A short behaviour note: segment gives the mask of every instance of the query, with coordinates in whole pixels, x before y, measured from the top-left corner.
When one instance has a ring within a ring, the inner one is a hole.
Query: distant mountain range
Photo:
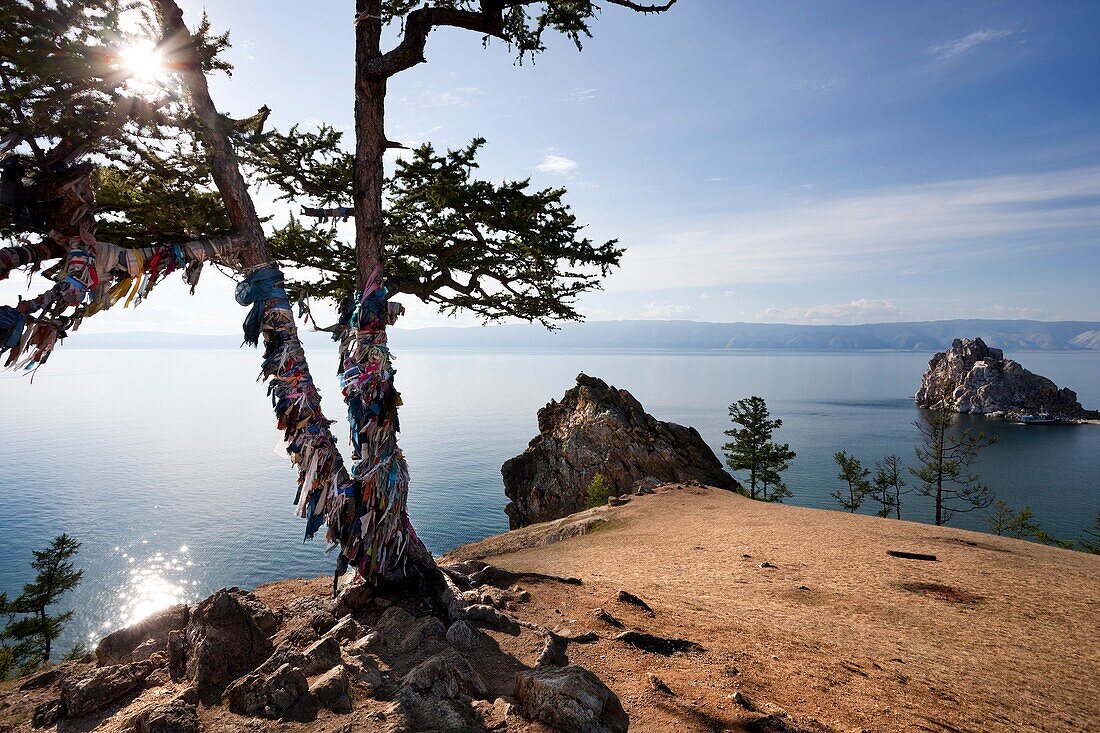
[[[396,347],[472,348],[635,349],[710,350],[735,349],[870,350],[944,351],[955,338],[980,337],[990,346],[1009,352],[1027,350],[1100,350],[1100,322],[964,319],[960,320],[830,326],[747,323],[712,323],[688,321],[599,321],[565,324],[553,333],[537,325],[521,324],[480,327],[441,327],[418,329],[393,329],[391,340]],[[206,336],[157,333],[114,333],[110,334],[78,334],[65,345],[78,348],[219,348],[240,345],[239,336]],[[306,343],[327,341],[329,335],[302,331]]]

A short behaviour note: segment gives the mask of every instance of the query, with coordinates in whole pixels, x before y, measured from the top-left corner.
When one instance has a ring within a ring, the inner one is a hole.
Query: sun
[[[122,47],[119,51],[119,56],[123,69],[129,73],[133,79],[146,83],[154,82],[160,78],[165,71],[165,61],[162,54],[152,42],[135,42]]]

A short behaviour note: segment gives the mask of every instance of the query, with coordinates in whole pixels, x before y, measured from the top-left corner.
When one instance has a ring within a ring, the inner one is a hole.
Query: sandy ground
[[[592,668],[620,695],[635,731],[736,729],[741,708],[730,698],[739,691],[759,707],[779,706],[798,722],[841,730],[902,731],[1100,731],[1100,557],[956,529],[755,502],[722,490],[685,487],[585,513],[608,520],[583,535],[545,546],[529,547],[550,530],[543,524],[459,548],[452,559],[482,558],[505,569],[580,577],[582,586],[540,583],[522,616],[563,628],[598,631],[604,639],[593,645],[570,645],[570,660]],[[704,653],[666,657],[638,652],[610,639],[615,630],[592,615],[599,606],[632,628],[689,639],[705,646]],[[653,617],[615,600],[620,588],[640,596],[654,609]],[[888,557],[887,549],[935,554],[936,563]],[[652,690],[646,673],[656,673],[676,694],[669,698]]]
[[[989,535],[891,520],[767,504],[716,489],[680,487],[484,540],[458,549],[442,560],[483,559],[514,572],[577,578],[579,585],[526,574],[518,584],[530,594],[528,601],[508,604],[509,614],[574,636],[595,630],[597,642],[568,645],[569,660],[592,670],[619,695],[634,732],[811,731],[1100,731],[1100,557]],[[383,733],[388,695],[354,695],[351,714],[321,713],[315,720],[296,722],[242,718],[220,706],[200,709],[204,730],[249,733]],[[489,689],[488,702],[512,693],[516,673],[534,665],[544,639],[526,628],[513,635],[482,628],[488,639],[467,655]],[[130,733],[134,713],[180,693],[183,685],[162,681],[87,718],[61,722],[62,733]],[[31,732],[30,711],[53,693],[48,689],[23,689],[19,680],[0,684],[0,731]],[[663,656],[638,650],[613,638],[625,628],[698,642],[704,650]],[[330,579],[287,579],[255,590],[275,610],[302,596],[328,597]],[[387,691],[429,651],[380,659]],[[547,727],[511,717],[506,730],[549,733]],[[889,557],[886,550],[935,554],[936,562]],[[618,599],[620,589],[647,601],[652,614]],[[622,625],[620,629],[595,616],[597,607]],[[655,689],[652,675],[664,682],[669,692]]]

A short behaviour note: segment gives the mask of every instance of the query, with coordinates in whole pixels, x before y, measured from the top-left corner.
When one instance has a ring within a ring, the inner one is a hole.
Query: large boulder
[[[660,483],[693,481],[733,490],[739,483],[723,470],[721,462],[695,429],[654,419],[629,392],[611,387],[602,380],[582,374],[577,377],[577,386],[567,391],[560,402],[552,401],[538,412],[539,433],[524,452],[503,464],[502,471],[506,495],[512,500],[505,509],[512,529],[565,516],[583,509],[588,486],[597,472],[603,476],[613,496],[632,492],[635,482],[651,477]]]
[[[515,696],[524,717],[547,724],[556,729],[570,733],[627,733],[629,719],[618,698],[595,674],[577,664],[562,668],[542,667],[518,673],[516,680]]]
[[[1060,418],[1074,418],[1090,415],[1077,400],[1076,393],[1067,388],[1060,389],[1052,380],[1029,371],[1013,360],[1004,358],[1002,350],[988,347],[981,338],[954,340],[950,349],[936,354],[931,360],[916,396],[917,406],[928,409],[941,409],[946,401],[959,413],[986,414],[1000,412],[1011,414],[1046,412]]]
[[[273,653],[274,648],[263,626],[275,631],[271,621],[275,617],[254,595],[235,588],[218,591],[200,603],[191,614],[186,633],[186,676],[194,681],[201,701],[206,705],[216,704],[228,684],[253,670]]]
[[[187,604],[178,604],[155,613],[136,623],[112,633],[102,639],[97,646],[95,652],[98,664],[103,665],[121,664],[139,660],[130,657],[138,647],[143,647],[145,658],[158,651],[165,651],[168,635],[171,631],[186,628],[189,616]]]

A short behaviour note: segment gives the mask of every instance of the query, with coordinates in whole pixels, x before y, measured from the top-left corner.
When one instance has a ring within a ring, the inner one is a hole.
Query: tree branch
[[[210,161],[212,177],[225,202],[228,215],[234,228],[251,239],[251,246],[244,254],[244,264],[251,266],[262,264],[271,259],[261,223],[241,172],[236,155],[223,127],[222,119],[210,96],[208,84],[194,41],[184,22],[182,12],[175,0],[157,0],[164,34],[161,44],[168,66],[180,74],[191,98],[193,108],[203,128],[203,138]]]
[[[424,52],[428,36],[435,27],[442,26],[460,28],[499,38],[504,38],[503,6],[483,0],[481,11],[471,11],[440,7],[425,6],[413,11],[407,16],[402,40],[395,48],[370,63],[366,70],[369,75],[379,78],[387,78],[425,61]],[[365,18],[359,22],[376,22],[381,23],[381,19]]]

